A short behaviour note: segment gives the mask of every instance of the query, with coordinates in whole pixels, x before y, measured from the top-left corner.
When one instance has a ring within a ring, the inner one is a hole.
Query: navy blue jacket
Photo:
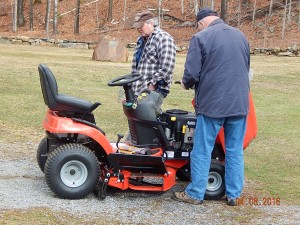
[[[216,19],[205,29],[195,34],[191,40],[186,60],[184,73],[182,81],[186,88],[192,88],[195,84],[195,106],[196,114],[202,114],[214,118],[220,118],[232,116],[247,116],[249,109],[249,80],[248,76],[250,63],[250,52],[249,45],[245,36],[241,31],[226,24],[220,19]]]

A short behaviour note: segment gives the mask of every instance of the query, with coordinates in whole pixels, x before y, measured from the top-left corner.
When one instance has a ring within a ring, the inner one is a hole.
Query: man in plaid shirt
[[[132,73],[139,73],[144,75],[141,79],[133,83],[132,86],[134,93],[137,97],[144,89],[154,90],[160,93],[163,99],[169,93],[172,80],[173,71],[175,66],[175,60],[176,52],[174,40],[171,35],[155,26],[154,16],[149,10],[136,14],[134,23],[132,27],[137,29],[137,30],[141,35],[138,39],[132,63]]]

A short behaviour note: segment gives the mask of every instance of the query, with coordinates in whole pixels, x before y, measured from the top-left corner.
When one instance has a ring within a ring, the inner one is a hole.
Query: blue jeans
[[[243,147],[243,143],[246,127],[246,116],[238,116],[222,118],[211,118],[200,114],[197,116],[197,120],[194,138],[194,145],[191,154],[191,182],[185,189],[186,194],[190,197],[197,200],[203,200],[206,189],[211,160],[211,155],[217,135],[222,126],[224,127],[226,152],[225,155],[225,178],[226,196],[230,198],[235,198],[239,197],[242,191],[244,182],[244,166]]]

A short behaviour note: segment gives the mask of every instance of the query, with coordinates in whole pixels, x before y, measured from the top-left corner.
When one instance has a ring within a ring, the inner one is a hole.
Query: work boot
[[[203,200],[197,200],[190,197],[183,191],[184,192],[174,192],[172,198],[173,199],[177,201],[185,202],[188,203],[192,204],[197,205],[203,204]]]
[[[237,206],[237,202],[236,199],[232,198],[227,198],[227,205],[230,206]]]

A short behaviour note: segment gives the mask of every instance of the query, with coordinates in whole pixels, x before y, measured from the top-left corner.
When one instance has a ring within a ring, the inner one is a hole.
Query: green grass
[[[23,225],[30,225],[34,224],[38,225],[42,225],[46,224],[51,225],[61,225],[68,224],[79,225],[83,224],[106,225],[112,225],[123,224],[117,218],[113,220],[107,221],[104,215],[97,215],[97,219],[93,219],[86,216],[85,217],[81,216],[72,215],[64,212],[57,212],[45,207],[37,207],[33,208],[20,210],[7,210],[0,212],[0,224],[18,225],[22,224]]]
[[[257,138],[245,152],[246,170],[246,176],[251,179],[257,180],[263,184],[262,188],[266,190],[274,197],[280,197],[283,201],[300,203],[299,183],[300,185],[300,171],[299,162],[300,150],[298,142],[300,135],[300,73],[299,58],[260,57],[252,57],[252,66],[255,72],[254,79],[251,86],[255,103],[259,130]]]
[[[130,72],[131,63],[116,63],[95,61],[91,60],[93,51],[78,49],[63,49],[59,48],[10,45],[0,44],[0,97],[1,101],[0,114],[0,142],[15,141],[37,141],[44,135],[41,123],[46,110],[41,93],[37,68],[40,63],[46,63],[56,76],[60,92],[80,97],[94,102],[99,100],[102,104],[95,112],[97,123],[106,133],[108,138],[113,141],[117,141],[117,133],[125,134],[127,130],[127,123],[118,98],[118,87],[107,87],[107,82],[113,78]],[[251,88],[256,108],[259,131],[258,136],[245,151],[245,164],[246,178],[256,181],[259,185],[252,187],[256,190],[264,191],[270,195],[265,197],[280,197],[283,202],[300,203],[300,195],[299,190],[300,178],[299,157],[300,151],[298,143],[300,135],[300,73],[299,58],[283,58],[268,56],[253,56],[251,66],[254,70],[254,79],[251,83]],[[170,94],[164,103],[163,109],[180,108],[192,111],[191,102],[193,91],[185,91],[178,85],[173,85]],[[184,69],[185,55],[178,55],[175,69],[174,80],[180,80]]]

